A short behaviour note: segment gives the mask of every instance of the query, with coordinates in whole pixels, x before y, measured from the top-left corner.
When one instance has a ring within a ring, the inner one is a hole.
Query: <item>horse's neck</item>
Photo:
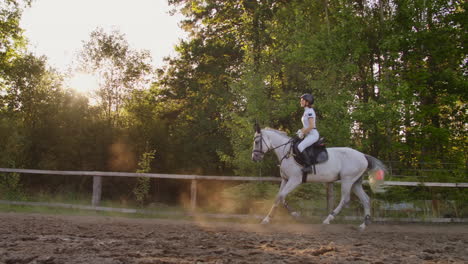
[[[274,151],[280,161],[290,150],[290,138],[286,136],[284,136],[279,133],[270,130],[268,134],[271,146],[274,148]],[[285,146],[280,146],[283,145]]]

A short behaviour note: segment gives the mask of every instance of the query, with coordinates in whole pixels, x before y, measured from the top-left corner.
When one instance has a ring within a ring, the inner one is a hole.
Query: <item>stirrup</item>
[[[309,173],[313,171],[311,164],[310,166],[303,167],[301,170],[303,171],[301,172],[308,173]]]

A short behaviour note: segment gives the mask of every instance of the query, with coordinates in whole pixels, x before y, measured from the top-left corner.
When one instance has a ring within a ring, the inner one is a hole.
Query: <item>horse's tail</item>
[[[371,188],[371,190],[375,193],[381,193],[385,192],[384,183],[385,175],[386,175],[388,171],[385,165],[380,160],[369,155],[365,154],[365,158],[366,158],[368,162],[369,184]]]

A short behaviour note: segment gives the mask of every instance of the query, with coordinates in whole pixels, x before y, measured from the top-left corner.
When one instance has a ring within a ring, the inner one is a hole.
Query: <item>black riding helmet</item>
[[[314,98],[312,94],[311,94],[305,93],[307,94],[303,94],[300,98],[301,98],[308,102],[310,106],[311,105],[314,103]]]

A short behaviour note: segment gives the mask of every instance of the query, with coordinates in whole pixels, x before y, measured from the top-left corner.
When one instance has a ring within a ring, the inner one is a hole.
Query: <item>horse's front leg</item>
[[[263,224],[267,224],[270,223],[270,222],[273,217],[277,207],[280,201],[277,196],[277,199],[276,197],[275,201],[272,207],[266,217],[263,219],[261,223]]]
[[[266,217],[262,220],[262,224],[268,224],[271,220],[273,217],[276,210],[276,209],[281,201],[279,198],[279,196],[278,194],[273,205]],[[279,192],[280,194],[287,182],[287,180],[283,178],[281,182],[280,189],[279,188]]]
[[[276,208],[280,202],[286,207],[287,205],[285,201],[287,195],[292,191],[301,183],[301,179],[299,178],[291,178],[286,183],[283,179],[282,184],[282,188],[281,186],[280,191],[275,200],[275,202],[270,212],[265,218],[265,219],[261,222],[265,224],[270,222],[273,213]],[[293,215],[297,214],[295,211]]]

